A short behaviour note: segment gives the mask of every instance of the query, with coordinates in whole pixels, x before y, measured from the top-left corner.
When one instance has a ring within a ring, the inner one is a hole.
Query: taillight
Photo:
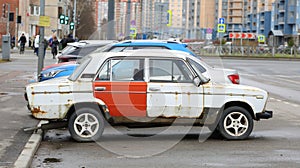
[[[233,75],[228,75],[228,77],[233,84],[239,84],[240,83],[239,76],[238,74],[231,74]]]

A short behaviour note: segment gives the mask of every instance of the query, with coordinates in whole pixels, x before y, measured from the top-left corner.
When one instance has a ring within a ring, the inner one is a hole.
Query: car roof
[[[182,43],[177,41],[159,40],[126,40],[115,44],[114,46],[124,46],[129,45],[127,46],[134,45],[160,45],[164,46],[169,45],[175,45],[182,44],[185,48],[187,45],[186,43]]]
[[[68,43],[68,45],[76,47],[81,47],[96,46],[101,46],[115,42],[114,40],[81,40],[83,41],[75,42]]]
[[[91,57],[95,57],[97,58],[101,57],[103,58],[118,57],[118,56],[122,57],[126,56],[135,57],[156,57],[177,58],[182,58],[184,59],[188,57],[194,57],[188,53],[183,51],[174,50],[170,50],[152,49],[140,49],[138,50],[128,50],[120,52],[110,52],[96,53],[90,54]]]

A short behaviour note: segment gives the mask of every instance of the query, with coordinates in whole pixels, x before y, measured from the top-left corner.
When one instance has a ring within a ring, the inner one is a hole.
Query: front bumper
[[[265,111],[260,113],[256,113],[256,118],[257,120],[264,119],[268,119],[273,117],[273,111],[266,111],[268,110]]]

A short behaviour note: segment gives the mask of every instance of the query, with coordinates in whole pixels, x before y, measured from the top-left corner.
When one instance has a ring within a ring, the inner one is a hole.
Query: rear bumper
[[[257,120],[264,119],[268,119],[273,117],[273,111],[267,111],[266,109],[266,111],[259,113],[256,114],[256,118]]]

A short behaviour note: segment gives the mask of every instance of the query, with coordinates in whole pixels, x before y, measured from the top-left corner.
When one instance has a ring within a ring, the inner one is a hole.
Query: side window
[[[96,79],[96,80],[109,81],[110,81],[110,61],[107,61],[102,67],[97,78]]]
[[[189,61],[191,65],[197,73],[202,73],[206,72],[206,69],[200,64],[190,59],[188,59],[188,63]]]
[[[170,60],[154,59],[150,59],[150,82],[165,82],[184,83],[188,83],[192,82],[192,78],[193,78],[192,74],[185,63],[181,60]]]
[[[144,59],[121,59],[117,58],[119,59],[112,59],[106,62],[102,67],[96,80],[111,81],[144,81]]]

